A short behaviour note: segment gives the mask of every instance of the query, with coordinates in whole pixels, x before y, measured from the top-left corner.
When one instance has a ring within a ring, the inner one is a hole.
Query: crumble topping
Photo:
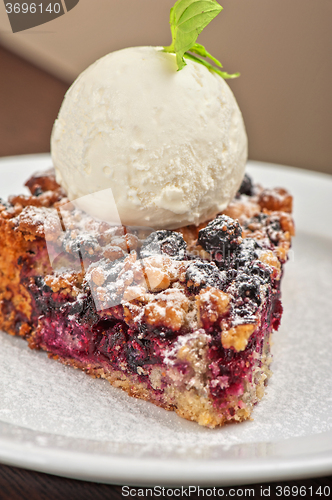
[[[259,256],[259,260],[269,266],[273,268],[273,276],[276,280],[280,280],[281,276],[281,265],[276,255],[274,255],[272,251],[268,250],[264,251],[262,251]]]
[[[243,324],[231,328],[228,330],[223,330],[221,334],[221,341],[224,348],[228,349],[232,347],[237,351],[243,351],[246,347],[248,343],[248,340],[255,330],[257,325],[255,324]]]
[[[228,311],[230,302],[230,298],[228,294],[221,291],[221,290],[211,287],[202,290],[201,291],[196,300],[198,310],[199,318],[199,322],[203,322],[207,321],[211,323],[215,323],[218,319]]]
[[[148,325],[169,328],[179,331],[186,327],[189,317],[192,324],[219,324],[221,320],[228,325],[223,334],[223,344],[240,351],[252,333],[260,305],[267,294],[269,280],[281,280],[281,265],[286,259],[294,226],[290,213],[292,206],[291,196],[283,188],[265,189],[254,185],[246,177],[238,195],[220,217],[198,227],[191,226],[175,231],[155,231],[151,233],[139,228],[131,232],[121,226],[113,227],[104,222],[98,221],[76,209],[65,197],[55,180],[53,172],[45,174],[39,173],[26,183],[32,193],[31,197],[12,197],[11,201],[16,207],[12,218],[16,219],[17,229],[23,233],[27,239],[46,235],[49,250],[57,256],[54,260],[61,269],[76,270],[77,274],[85,270],[85,278],[77,286],[86,289],[90,289],[98,310],[105,310],[118,305],[122,306],[125,320],[136,324],[146,321]],[[46,284],[54,291],[68,292],[73,285],[73,281],[55,276],[47,277]],[[11,207],[3,207],[1,214],[10,213]],[[47,208],[47,199],[54,208]]]
[[[27,239],[33,239],[36,237],[44,237],[44,227],[45,221],[48,215],[47,209],[42,207],[28,206],[24,207],[19,215],[19,230],[26,235]]]
[[[156,326],[161,325],[174,329],[176,331],[180,329],[186,322],[186,314],[189,308],[189,301],[182,291],[175,289],[170,289],[162,292],[155,296],[152,301],[145,306],[143,316],[148,324]]]
[[[44,281],[47,286],[50,287],[53,292],[60,292],[63,294],[67,294],[71,295],[75,297],[79,294],[81,288],[83,277],[83,273],[66,272],[59,275],[56,274],[52,275],[45,276]]]
[[[263,209],[267,209],[271,211],[280,211],[290,213],[292,212],[292,196],[283,188],[274,188],[272,189],[263,189],[260,193],[258,199],[259,206]]]

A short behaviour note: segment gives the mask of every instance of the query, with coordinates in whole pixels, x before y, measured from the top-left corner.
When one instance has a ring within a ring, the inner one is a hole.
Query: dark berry
[[[71,303],[68,312],[69,315],[79,315],[83,313],[85,305],[84,304],[84,300],[82,299],[78,299]]]
[[[138,333],[138,334],[140,338],[144,338],[148,333],[147,325],[143,324],[145,323],[140,323],[137,325]]]
[[[274,244],[278,244],[282,234],[282,230],[280,222],[280,218],[278,214],[274,214],[270,215],[261,213],[247,220],[245,224],[245,228],[253,231],[259,229],[265,229],[266,233],[270,240]]]
[[[83,324],[95,325],[100,319],[96,309],[95,303],[90,291],[89,287],[85,284],[85,290],[86,288],[87,295],[82,298],[80,305],[76,301],[72,303],[73,310],[69,309],[68,314],[77,314],[76,320],[80,323]]]
[[[204,249],[210,253],[222,252],[222,254],[226,254],[235,250],[242,241],[241,235],[242,233],[242,229],[238,221],[231,218],[225,215],[219,215],[204,228],[199,231],[198,238],[198,242]],[[225,255],[223,257],[225,260]]]
[[[233,256],[234,262],[234,267],[239,268],[244,266],[250,263],[255,260],[258,256],[257,251],[260,247],[256,240],[252,238],[245,238],[242,242],[236,249]]]
[[[238,296],[243,300],[248,299],[255,302],[258,306],[261,302],[260,291],[260,280],[256,276],[252,276],[244,272],[240,272],[236,279],[236,291]]]
[[[147,364],[151,364],[160,363],[160,359],[154,356],[150,356],[150,340],[133,339],[131,343],[127,343],[127,345],[125,348],[125,353],[127,361],[129,367],[132,371],[137,372],[137,368]]]
[[[149,256],[164,254],[176,260],[184,260],[186,256],[186,250],[187,246],[185,241],[180,233],[174,231],[164,230],[160,230],[152,233],[147,237],[143,244],[141,248],[140,254],[141,258],[151,257]]]
[[[137,367],[142,366],[144,363],[144,354],[142,357],[142,352],[139,350],[130,345],[128,345],[126,349],[126,356],[128,365],[131,370],[135,372],[137,371]]]
[[[190,291],[194,292],[198,291],[202,288],[205,288],[209,286],[212,286],[221,290],[226,284],[225,273],[220,272],[220,271],[214,263],[205,262],[199,261],[194,261],[188,266],[185,277],[186,279],[186,284]]]
[[[34,281],[36,285],[39,289],[43,289],[41,288],[45,285],[44,278],[41,276],[35,276],[34,279]]]
[[[111,332],[108,335],[108,340],[109,348],[117,350],[116,348],[119,347],[123,347],[126,345],[127,337],[126,332],[122,323],[119,323],[113,327]]]
[[[281,227],[279,217],[271,217],[268,224],[267,223],[267,228],[266,230],[269,237],[272,243],[277,244],[280,238],[281,233]]]
[[[253,226],[256,227],[257,225],[261,226],[265,226],[267,221],[268,215],[263,213],[260,213],[248,219],[247,220],[244,224],[244,226],[246,229]]]
[[[243,323],[250,323],[254,317],[255,313],[257,309],[257,305],[256,303],[252,301],[248,301],[247,303],[243,303],[240,305],[235,305],[234,310],[233,308],[234,316],[238,318],[237,319],[238,324],[242,324],[238,322],[240,317]]]
[[[263,263],[258,260],[254,260],[253,262],[249,263],[246,264],[244,268],[244,272],[259,279],[259,280],[263,285],[263,283],[267,283],[269,282],[271,278],[271,274],[269,270],[265,267]]]
[[[126,329],[124,324],[120,322],[114,324],[114,322],[110,323],[106,320],[107,321],[100,321],[95,329],[97,333],[96,342],[97,346],[96,350],[100,353],[113,361],[117,359],[121,350],[126,347],[127,340]]]
[[[253,186],[252,181],[249,175],[247,174],[245,174],[240,187],[238,191],[237,195],[246,194],[244,195],[252,196],[253,194]]]
[[[34,310],[38,311],[38,315],[53,315],[66,304],[66,298],[57,294],[53,294],[52,290],[46,285],[41,277],[36,277],[29,283],[29,289],[34,299]]]
[[[278,296],[274,298],[273,303],[270,319],[271,319],[273,327],[277,331],[280,325],[280,322],[283,310],[283,309],[279,296]]]
[[[43,191],[39,185],[33,192],[33,196],[36,196],[37,197],[41,195],[42,193],[43,195]]]

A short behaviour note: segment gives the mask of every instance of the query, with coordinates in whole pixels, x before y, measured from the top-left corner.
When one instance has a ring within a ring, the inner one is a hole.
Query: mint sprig
[[[165,52],[175,53],[178,70],[181,70],[186,64],[184,57],[193,60],[207,67],[208,69],[217,73],[224,79],[238,77],[239,73],[232,74],[222,71],[205,59],[200,58],[203,57],[209,59],[221,69],[223,65],[207,51],[203,45],[196,43],[197,37],[201,32],[223,9],[216,0],[177,0],[175,4],[170,11],[170,24],[172,36],[172,42],[170,46],[164,47]]]

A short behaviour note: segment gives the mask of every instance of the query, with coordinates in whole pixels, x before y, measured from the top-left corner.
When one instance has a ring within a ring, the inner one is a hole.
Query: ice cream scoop
[[[156,47],[133,47],[110,53],[93,64],[80,75],[67,92],[52,132],[51,151],[58,181],[68,193],[68,197],[96,217],[108,221],[114,221],[114,202],[122,225],[147,226],[158,229],[173,229],[189,224],[197,224],[214,216],[225,208],[237,191],[243,178],[247,155],[247,138],[242,116],[233,94],[224,79],[201,64],[189,59],[182,71],[177,71],[175,55]]]

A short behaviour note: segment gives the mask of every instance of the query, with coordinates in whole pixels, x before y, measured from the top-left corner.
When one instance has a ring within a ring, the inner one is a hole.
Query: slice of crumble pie
[[[75,208],[55,180],[54,171],[35,174],[26,184],[32,195],[13,196],[0,204],[0,328],[11,334],[25,337],[31,349],[44,349],[53,358],[82,369],[92,376],[105,378],[113,385],[127,391],[129,395],[144,399],[205,426],[213,427],[232,421],[242,421],[249,418],[254,406],[261,398],[270,373],[270,338],[272,331],[278,329],[282,312],[280,297],[280,282],[294,228],[291,216],[292,198],[284,189],[265,189],[253,185],[247,175],[236,197],[224,212],[200,227],[190,226],[174,231],[153,231],[145,228],[115,227],[96,220]]]

